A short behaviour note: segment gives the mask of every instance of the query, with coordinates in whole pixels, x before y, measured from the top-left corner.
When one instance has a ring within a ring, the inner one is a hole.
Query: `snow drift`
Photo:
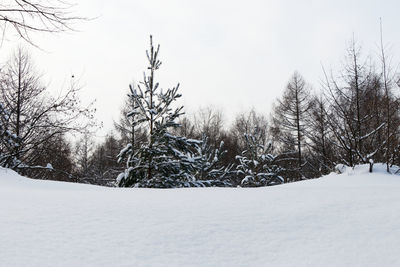
[[[343,174],[332,174],[319,179],[271,187],[257,188],[206,188],[159,190],[155,189],[109,188],[86,185],[27,179],[7,169],[0,169],[0,266],[220,266],[400,266],[400,176],[385,174],[383,166],[375,165],[373,174],[369,174],[367,165],[345,170]]]

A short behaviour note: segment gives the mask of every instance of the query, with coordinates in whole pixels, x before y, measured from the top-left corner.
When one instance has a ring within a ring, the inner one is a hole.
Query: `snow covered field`
[[[319,179],[272,187],[243,189],[235,188],[208,188],[162,190],[105,188],[95,186],[25,179],[10,170],[0,169],[0,266],[314,266],[400,266],[400,176],[385,174],[378,165],[374,174],[367,174],[368,166],[361,166],[340,175],[334,174]]]

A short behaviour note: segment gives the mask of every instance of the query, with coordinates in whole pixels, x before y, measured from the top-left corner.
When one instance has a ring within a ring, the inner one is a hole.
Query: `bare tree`
[[[52,136],[52,137],[43,142],[37,147],[35,149],[35,157],[30,166],[23,165],[19,167],[19,171],[23,170],[29,177],[34,178],[75,182],[77,181],[73,174],[74,161],[72,155],[72,148],[71,144],[63,133]]]
[[[178,136],[183,136],[189,138],[199,138],[199,136],[196,131],[194,123],[190,116],[183,115],[181,119],[180,117],[178,120],[178,124],[181,126],[171,130],[172,133]]]
[[[204,108],[200,108],[194,115],[194,129],[196,134],[196,138],[201,139],[204,134],[208,137],[208,141],[214,148],[218,147],[222,137],[223,133],[223,112],[212,107],[213,106],[209,106]]]
[[[19,140],[15,133],[11,132],[8,128],[9,122],[8,124],[10,118],[9,113],[3,106],[0,101],[0,166],[8,168],[12,168],[18,164],[14,151],[18,148],[19,144]]]
[[[328,125],[327,111],[328,107],[323,95],[311,97],[310,108],[305,119],[307,126],[305,130],[306,136],[308,140],[307,145],[309,149],[309,157],[312,162],[311,165],[316,168],[316,170],[320,174],[328,174],[334,166],[335,158],[332,142],[332,132]]]
[[[378,156],[386,141],[380,141],[381,133],[386,123],[382,118],[383,99],[381,78],[377,75],[369,58],[362,60],[360,50],[356,43],[353,39],[348,49],[347,60],[339,78],[334,77],[332,73],[329,78],[325,72],[326,80],[325,84],[329,106],[328,123],[336,138],[335,146],[344,153],[343,162],[350,167],[360,163],[371,163],[371,172],[374,158]]]
[[[40,154],[37,152],[42,150],[42,145],[56,136],[63,135],[69,132],[76,131],[83,131],[93,123],[93,110],[90,106],[81,108],[77,94],[79,89],[74,81],[71,82],[70,87],[64,92],[55,97],[51,97],[40,80],[41,76],[36,73],[31,59],[28,53],[21,48],[19,48],[1,71],[0,76],[0,100],[3,104],[5,109],[9,111],[9,119],[5,122],[8,128],[17,135],[20,140],[20,145],[10,152],[22,163],[18,167],[35,163]]]
[[[75,155],[76,165],[77,169],[76,172],[80,178],[85,177],[89,175],[90,165],[90,159],[93,153],[95,146],[94,142],[89,131],[85,131],[80,139],[76,142],[75,147]]]
[[[395,98],[393,94],[392,89],[395,84],[395,76],[391,67],[390,62],[387,55],[387,50],[383,43],[383,36],[382,21],[380,18],[380,51],[381,73],[381,77],[384,90],[384,105],[386,106],[385,113],[385,144],[386,142],[385,151],[385,159],[387,168],[387,172],[390,172],[390,166],[393,159],[394,149],[394,138],[398,131],[397,130],[399,125],[394,122],[394,117],[397,113],[398,106],[398,102]]]
[[[295,72],[288,83],[281,100],[278,100],[278,105],[274,108],[273,123],[273,127],[272,131],[279,145],[283,147],[282,152],[294,153],[293,148],[297,155],[297,168],[300,172],[304,163],[303,149],[305,140],[305,129],[306,125],[305,118],[311,106],[310,103],[310,91],[308,86],[301,75],[297,72]]]
[[[65,31],[69,30],[73,30],[73,24],[77,21],[84,20],[85,18],[74,16],[72,12],[73,5],[63,0],[37,0],[33,1],[19,0],[3,0],[0,5],[0,29],[2,30],[4,38],[8,25],[20,37],[29,43],[34,45],[30,36],[31,33],[36,32],[48,32],[52,33]]]
[[[127,95],[127,96],[123,105],[120,112],[120,117],[118,121],[114,121],[114,126],[116,130],[120,136],[120,141],[124,144],[131,143],[136,150],[144,142],[148,139],[145,129],[141,125],[137,125],[134,123],[135,119],[135,116],[127,116],[132,110],[136,110],[135,102],[131,100],[133,99]]]
[[[103,185],[113,185],[115,181],[115,177],[124,169],[122,164],[119,164],[116,159],[119,153],[119,147],[120,145],[118,141],[114,136],[113,132],[110,132],[106,137],[104,141],[98,145],[96,147],[89,157],[89,163],[88,161],[89,168],[86,176],[81,178],[83,182],[88,183]]]

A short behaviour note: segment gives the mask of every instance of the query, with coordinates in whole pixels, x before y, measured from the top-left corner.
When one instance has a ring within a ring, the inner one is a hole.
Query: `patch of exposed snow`
[[[331,174],[319,179],[263,188],[213,188],[167,189],[105,188],[97,186],[27,179],[5,168],[0,168],[0,266],[7,266],[327,266],[400,266],[400,176],[387,174],[383,164],[374,164],[374,173],[368,173],[368,164],[351,168],[343,168],[343,174]]]

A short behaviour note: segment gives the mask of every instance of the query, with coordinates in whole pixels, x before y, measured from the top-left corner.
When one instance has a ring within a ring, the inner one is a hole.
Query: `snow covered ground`
[[[87,185],[25,179],[10,170],[0,169],[0,266],[400,266],[400,176],[385,174],[381,166],[376,166],[373,174],[367,174],[368,166],[361,166],[340,175],[334,174],[315,180],[264,188],[207,188],[162,190],[105,188]]]

